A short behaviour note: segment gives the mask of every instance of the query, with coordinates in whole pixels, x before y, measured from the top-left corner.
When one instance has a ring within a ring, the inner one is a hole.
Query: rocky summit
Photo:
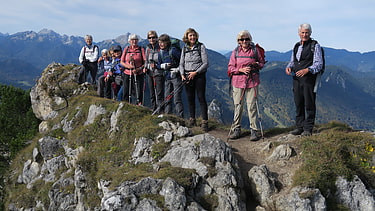
[[[52,62],[43,72],[30,94],[34,113],[42,121],[39,127],[39,135],[12,163],[11,175],[7,180],[6,209],[11,210],[188,210],[239,210],[327,210],[327,201],[319,189],[293,185],[293,175],[303,162],[301,149],[298,144],[301,137],[284,134],[267,137],[256,142],[250,142],[246,136],[232,142],[226,140],[227,131],[218,128],[211,128],[207,134],[196,127],[187,128],[183,119],[167,115],[152,116],[150,109],[98,97],[90,84],[77,85],[76,81],[78,76],[79,66],[72,64],[64,65]],[[339,203],[351,210],[375,211],[374,193],[356,176],[350,180],[341,177],[337,177],[335,197]],[[220,114],[220,109],[212,102],[213,113]]]

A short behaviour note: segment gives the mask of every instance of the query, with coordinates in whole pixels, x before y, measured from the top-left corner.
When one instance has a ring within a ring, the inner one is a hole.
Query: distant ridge
[[[327,122],[331,120],[339,120],[356,128],[369,129],[375,129],[375,84],[375,52],[361,53],[339,49],[325,48],[327,66],[327,70],[323,77],[322,86],[318,91],[318,111],[317,122]],[[19,32],[11,35],[0,33],[0,83],[28,89],[32,87],[44,68],[52,62],[66,64],[70,63],[78,64],[78,57],[80,50],[84,44],[84,37],[61,35],[49,29],[43,29],[37,33],[32,31]],[[282,53],[275,51],[266,51],[266,58],[268,62],[261,72],[260,103],[263,116],[262,121],[265,127],[274,127],[278,125],[289,126],[294,124],[294,108],[291,90],[291,78],[285,75],[284,71],[286,63],[290,59],[291,51]],[[210,66],[207,75],[207,99],[209,103],[215,98],[223,110],[228,111],[223,113],[224,123],[229,124],[232,120],[232,100],[228,92],[229,88],[228,78],[226,73],[228,61],[231,51],[224,55],[215,51],[208,49],[208,54]],[[130,33],[126,33],[115,38],[101,41],[94,40],[100,49],[109,48],[113,45],[119,45],[123,47],[127,45],[127,39]],[[140,45],[145,46],[148,41],[141,38]],[[244,117],[243,126],[246,127],[249,123]]]

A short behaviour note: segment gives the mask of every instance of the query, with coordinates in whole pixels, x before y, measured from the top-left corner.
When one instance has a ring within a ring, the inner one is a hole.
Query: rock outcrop
[[[179,123],[166,119],[162,116],[152,119],[158,123],[159,131],[152,136],[140,136],[131,141],[134,147],[128,159],[122,161],[120,167],[127,165],[131,166],[146,165],[152,166],[153,174],[143,178],[123,181],[116,186],[112,186],[112,181],[107,178],[100,178],[94,181],[89,170],[81,165],[91,143],[97,143],[96,137],[91,137],[86,141],[54,135],[60,131],[65,134],[73,133],[83,127],[82,137],[89,136],[88,127],[98,125],[108,125],[105,135],[109,141],[115,141],[117,133],[132,133],[121,125],[124,113],[130,113],[130,107],[124,103],[114,102],[109,106],[100,103],[99,97],[92,105],[84,105],[77,100],[71,101],[72,98],[90,93],[90,86],[84,84],[79,86],[75,83],[79,66],[73,65],[50,64],[44,71],[41,77],[31,91],[34,114],[43,121],[39,128],[41,135],[29,157],[24,158],[23,168],[17,175],[16,185],[25,185],[26,189],[33,190],[41,183],[48,184],[49,190],[36,191],[37,195],[27,198],[32,199],[28,207],[18,201],[9,200],[7,210],[227,210],[247,211],[244,176],[250,181],[251,192],[254,197],[254,203],[258,204],[256,210],[327,210],[326,200],[319,190],[302,187],[291,187],[289,182],[281,181],[279,176],[265,165],[254,166],[248,171],[248,175],[241,175],[233,150],[227,143],[208,133],[194,135],[193,131]],[[359,178],[349,181],[339,177],[336,183],[337,189],[336,197],[338,201],[353,210],[375,211],[374,197],[366,188]],[[281,144],[274,148],[269,145],[263,146],[263,151],[268,153],[267,162],[284,164],[297,154],[289,144]],[[171,176],[153,177],[167,164],[176,169],[190,169],[189,185],[183,184]],[[155,148],[161,144],[168,146],[166,153],[155,153]],[[214,101],[211,105],[216,112],[213,116],[220,120],[220,115]],[[100,200],[89,201],[88,198],[96,198]],[[288,136],[284,136],[282,141],[289,140]],[[70,107],[71,113],[63,112]],[[94,189],[90,184],[97,184]],[[130,172],[123,172],[124,176]]]

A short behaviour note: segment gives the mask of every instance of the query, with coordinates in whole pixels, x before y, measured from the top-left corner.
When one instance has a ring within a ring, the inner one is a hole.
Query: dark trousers
[[[296,108],[296,126],[298,129],[311,132],[314,126],[316,114],[316,93],[314,93],[314,88],[316,77],[312,75],[308,75],[301,78],[294,77],[293,82],[293,88],[294,100]]]
[[[147,77],[148,77],[148,81],[150,93],[151,105],[152,111],[155,111],[157,108],[159,106],[163,103],[164,99],[164,84],[165,80],[163,75],[152,76],[150,73]],[[164,109],[159,109],[162,110]]]
[[[117,95],[118,90],[118,86],[115,82],[115,76],[110,76],[107,81],[103,80],[105,79],[105,76],[103,75],[98,78],[98,88],[97,92],[100,97],[104,97],[109,99],[113,98],[115,99]]]
[[[96,83],[96,78],[98,70],[98,66],[97,62],[86,62],[82,67],[79,73],[78,79],[78,83],[81,84],[86,82],[87,81],[88,73],[90,73],[91,79],[91,83],[95,85]]]
[[[123,93],[123,98],[122,98],[124,101],[132,103],[132,96],[134,96],[135,100],[136,101],[132,104],[143,105],[143,100],[144,78],[144,74],[138,75],[130,75],[124,74],[123,77],[124,77],[122,89]]]
[[[165,96],[167,96],[172,95],[171,99],[170,97],[165,106],[165,111],[168,115],[173,113],[173,105],[174,104],[176,112],[176,115],[182,118],[184,113],[182,98],[182,80],[180,75],[179,74],[176,78],[168,79],[166,80],[165,85]],[[173,98],[173,104],[172,103],[172,98]]]
[[[208,108],[205,95],[206,85],[206,75],[204,72],[203,74],[199,74],[192,80],[188,82],[185,86],[189,107],[190,118],[194,118],[195,119],[196,112],[195,103],[195,97],[197,93],[199,104],[200,104],[201,114],[203,120],[208,120]]]

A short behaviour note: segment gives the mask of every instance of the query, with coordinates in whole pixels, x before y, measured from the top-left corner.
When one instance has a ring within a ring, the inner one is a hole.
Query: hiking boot
[[[310,136],[313,134],[309,131],[303,131],[301,135],[304,136]]]
[[[241,133],[241,129],[239,128],[235,128],[231,133],[229,137],[231,139],[235,139],[239,138]]]
[[[194,118],[190,118],[188,121],[187,127],[188,125],[188,127],[192,127],[196,126],[196,120]]]
[[[208,120],[203,120],[201,124],[201,128],[202,128],[204,132],[208,132],[209,128],[208,127]]]
[[[257,136],[257,131],[252,129],[251,130],[250,141],[255,141],[259,139],[258,134]]]
[[[294,130],[289,132],[289,134],[294,135],[300,135],[304,132],[303,131],[302,129],[297,129],[299,128],[295,129]]]

